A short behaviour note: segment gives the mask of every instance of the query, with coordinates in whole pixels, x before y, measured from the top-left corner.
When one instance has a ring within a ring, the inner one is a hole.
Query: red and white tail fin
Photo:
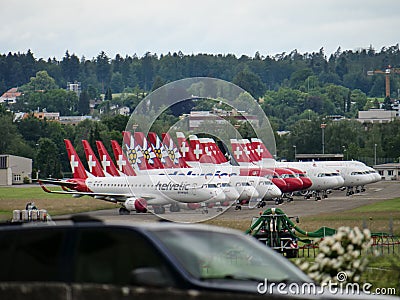
[[[199,138],[195,135],[190,135],[189,137],[191,150],[195,157],[196,161],[197,161],[202,164],[218,164],[218,160],[211,154],[213,154],[211,150],[207,146],[207,152],[206,150],[204,146],[206,146],[205,145],[201,143]]]
[[[253,138],[251,139],[252,145],[254,150],[260,158],[261,159],[260,163],[265,165],[269,165],[273,164],[274,165],[276,161],[275,160],[264,144],[261,139],[257,138]]]
[[[240,142],[236,139],[230,139],[232,149],[232,153],[233,157],[239,164],[240,165],[250,164],[251,162],[250,158],[244,150],[243,147],[243,145],[239,143]]]
[[[162,133],[163,144],[164,144],[167,149],[168,153],[168,155],[175,166],[175,167],[180,168],[187,168],[189,167],[185,160],[183,158],[179,151],[169,133]]]
[[[120,172],[119,172],[104,145],[101,141],[96,141],[96,144],[101,161],[102,166],[104,171],[109,174],[113,176],[120,176]]]
[[[227,160],[224,155],[219,148],[216,143],[212,138],[200,138],[199,140],[203,147],[206,154],[211,156],[215,159],[215,163],[220,164],[227,163]]]
[[[216,150],[212,144],[213,139],[207,138],[196,138],[198,137],[194,135],[190,135],[191,138],[195,137],[195,142],[196,144],[198,139],[198,143],[202,146],[202,148],[204,151],[203,155],[201,156],[200,161],[201,163],[216,164],[220,164],[221,162]]]
[[[164,168],[164,166],[156,155],[153,148],[145,136],[142,132],[135,132],[134,135],[135,143],[141,147],[142,149],[143,157],[146,163],[146,169],[160,169]]]
[[[117,141],[113,140],[111,140],[112,147],[113,149],[114,155],[119,171],[123,173],[128,176],[136,176],[136,174],[130,163],[128,159],[122,150],[121,146],[119,145]]]
[[[252,162],[257,164],[258,163],[261,161],[261,158],[255,150],[251,142],[247,139],[242,139],[238,141],[240,142],[239,143],[244,146],[243,147],[244,150],[249,157]]]
[[[148,138],[154,151],[154,152],[165,168],[175,168],[180,166],[174,164],[174,163],[169,156],[168,150],[159,137],[155,132],[149,132],[148,134]]]
[[[134,168],[138,170],[143,170],[147,168],[146,164],[146,160],[143,157],[142,148],[136,143],[134,138],[129,131],[123,131],[123,147],[130,164]]]
[[[231,153],[236,161],[237,161],[239,165],[246,166],[255,166],[255,162],[253,159],[252,154],[251,152],[246,145],[247,144],[246,140],[243,140],[231,139],[232,153]]]
[[[78,155],[77,154],[75,149],[72,144],[70,140],[64,138],[64,142],[67,150],[68,158],[70,162],[71,170],[72,170],[73,178],[78,179],[84,179],[88,178],[88,175]]]
[[[88,141],[86,140],[82,140],[82,142],[84,149],[88,165],[89,171],[92,174],[97,177],[105,177],[105,173],[104,173],[100,163],[95,154]]]
[[[196,156],[194,154],[189,143],[182,132],[176,132],[178,143],[179,149],[181,153],[183,159],[189,164],[197,162]]]

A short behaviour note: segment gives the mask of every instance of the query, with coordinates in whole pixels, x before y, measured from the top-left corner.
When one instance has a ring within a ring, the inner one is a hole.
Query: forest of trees
[[[81,152],[80,140],[86,137],[93,145],[96,139],[102,140],[108,146],[110,138],[120,140],[128,118],[111,114],[110,107],[114,105],[123,105],[134,109],[145,95],[166,83],[189,77],[214,77],[235,83],[251,93],[259,102],[275,130],[288,130],[292,134],[281,137],[276,135],[278,156],[292,159],[294,145],[298,153],[321,153],[321,122],[328,123],[325,132],[325,153],[343,153],[347,159],[360,159],[366,161],[374,156],[375,143],[379,159],[390,161],[397,160],[400,155],[400,134],[398,121],[383,125],[379,124],[364,126],[354,119],[359,111],[378,106],[378,98],[383,98],[385,91],[385,76],[367,76],[367,70],[383,70],[389,66],[400,67],[400,52],[399,45],[376,50],[371,47],[367,49],[337,51],[327,58],[322,47],[319,52],[301,54],[296,50],[271,56],[263,56],[258,52],[252,57],[245,56],[237,57],[232,54],[217,55],[207,54],[186,55],[180,52],[157,55],[149,52],[140,58],[136,55],[123,57],[117,54],[113,59],[103,52],[93,59],[79,58],[67,51],[61,61],[51,58],[44,60],[35,58],[33,52],[0,54],[0,94],[13,87],[18,87],[23,93],[17,104],[2,107],[0,113],[0,128],[4,134],[0,144],[0,152],[34,158],[34,167],[41,170],[41,176],[56,176],[69,169],[62,139],[70,138]],[[100,105],[104,112],[99,121],[86,121],[75,127],[30,118],[13,123],[12,112],[45,109],[49,112],[58,112],[62,115],[84,115],[89,113],[89,99],[100,99],[102,93],[103,101]],[[170,110],[159,123],[160,130],[174,122],[183,108],[178,111]],[[67,82],[81,82],[82,92],[79,97],[73,92],[65,90]],[[400,84],[399,77],[391,76],[391,97],[396,99]],[[343,115],[346,119],[336,123],[329,120],[328,115]],[[246,125],[239,128],[246,137]],[[186,109],[197,108],[193,105],[188,105]]]

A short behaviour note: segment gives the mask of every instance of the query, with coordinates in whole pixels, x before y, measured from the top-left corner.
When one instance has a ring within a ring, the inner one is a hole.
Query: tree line
[[[275,134],[279,158],[294,159],[294,149],[299,153],[321,153],[321,123],[326,123],[325,136],[325,153],[343,153],[346,159],[360,159],[372,165],[374,156],[378,156],[378,162],[397,161],[400,154],[400,136],[398,120],[387,124],[377,124],[363,125],[354,119],[360,110],[378,106],[378,100],[368,101],[370,97],[382,98],[385,92],[385,76],[367,76],[367,71],[400,65],[399,46],[395,45],[376,52],[373,48],[343,51],[339,49],[327,58],[322,48],[319,52],[301,54],[296,51],[263,57],[259,52],[252,57],[245,56],[237,57],[233,54],[219,55],[205,54],[185,55],[181,52],[163,55],[147,53],[141,58],[136,55],[123,57],[117,54],[112,60],[102,51],[96,58],[88,59],[67,52],[61,61],[54,59],[36,59],[30,50],[26,53],[11,53],[0,55],[0,91],[3,92],[16,85],[25,93],[17,104],[0,107],[0,125],[3,135],[0,145],[0,152],[33,158],[35,170],[40,170],[40,177],[62,177],[62,171],[69,170],[63,139],[68,138],[72,140],[80,155],[84,157],[80,140],[87,139],[95,148],[95,140],[102,140],[108,148],[110,139],[121,141],[121,132],[125,127],[128,117],[115,115],[111,107],[127,106],[132,110],[151,91],[169,82],[188,77],[206,76],[218,78],[233,82],[251,93],[261,106],[270,120],[275,132],[286,129],[292,134],[282,136]],[[99,107],[103,112],[97,121],[87,120],[76,126],[64,125],[31,117],[14,123],[11,111],[32,111],[38,108],[67,115],[83,115],[89,112],[89,99],[101,99],[100,94],[104,95]],[[156,132],[161,133],[176,121],[180,114],[191,110],[211,109],[210,105],[201,102],[187,104],[167,110],[154,126]],[[79,97],[74,93],[65,89],[67,82],[81,82],[82,92]],[[238,128],[244,137],[251,137],[251,131],[246,124]],[[390,78],[394,98],[399,84],[395,77]],[[331,120],[328,116],[338,114],[348,118],[339,122]]]
[[[243,55],[237,58],[234,54],[196,54],[186,55],[181,52],[164,54],[146,53],[141,57],[135,55],[122,57],[119,53],[112,59],[102,50],[95,58],[78,57],[66,50],[65,56],[60,60],[54,58],[42,59],[36,59],[30,50],[25,53],[16,53],[0,54],[0,93],[11,87],[20,86],[28,82],[39,71],[45,71],[53,78],[58,86],[64,88],[67,82],[82,82],[83,89],[98,93],[105,93],[109,87],[113,93],[119,93],[131,90],[137,87],[145,91],[150,91],[156,85],[190,77],[213,77],[233,82],[236,77],[244,75],[253,82],[242,81],[243,87],[247,90],[256,98],[260,97],[268,90],[276,90],[283,86],[295,89],[308,90],[316,84],[331,84],[343,86],[352,90],[358,89],[370,97],[384,97],[384,76],[367,76],[367,70],[385,69],[389,66],[400,66],[399,44],[376,51],[371,45],[368,49],[348,50],[343,51],[339,46],[336,52],[327,57],[323,48],[316,52],[302,54],[296,50],[271,56],[264,56],[258,52],[252,57]],[[397,96],[397,90],[400,86],[392,77],[393,96]],[[238,83],[242,80],[237,78]]]
[[[13,114],[0,105],[0,129],[2,136],[0,143],[0,154],[10,154],[27,157],[33,159],[34,179],[38,170],[41,178],[52,177],[60,178],[71,172],[64,143],[65,138],[70,139],[76,148],[79,155],[85,164],[85,157],[81,140],[86,138],[94,149],[96,149],[95,140],[102,141],[110,153],[113,153],[109,141],[113,139],[122,142],[122,132],[126,127],[129,117],[120,115],[105,115],[98,121],[88,119],[75,126],[69,125],[62,125],[56,121],[40,120],[31,116],[13,123]],[[274,130],[278,157],[293,160],[295,153],[321,153],[321,122],[326,123],[325,134],[325,153],[342,153],[347,160],[355,159],[363,161],[369,164],[399,161],[400,151],[400,120],[384,124],[370,124],[366,126],[355,120],[343,120],[339,121],[325,120],[313,113],[309,118],[303,118],[290,127],[290,134],[281,136]],[[160,134],[177,121],[171,114],[164,114],[161,120],[157,120],[152,130]],[[254,137],[247,123],[237,127],[242,136],[246,138]]]

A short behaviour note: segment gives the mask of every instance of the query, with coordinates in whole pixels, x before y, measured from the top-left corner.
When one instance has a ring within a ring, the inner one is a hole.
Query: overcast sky
[[[143,56],[147,51],[158,54],[181,51],[185,54],[198,53],[248,55],[253,57],[257,50],[262,55],[273,55],[284,52],[288,53],[295,49],[302,53],[319,51],[322,46],[328,56],[340,46],[344,50],[354,50],[371,46],[379,51],[383,47],[395,46],[400,41],[400,1],[396,0],[250,0],[196,0],[155,0],[151,1],[123,0],[72,0],[68,1],[50,0],[0,0],[0,53],[17,52],[26,53],[30,48],[36,58],[62,58],[67,50],[80,58],[84,56],[88,59],[95,57],[103,50],[112,59],[117,54]]]

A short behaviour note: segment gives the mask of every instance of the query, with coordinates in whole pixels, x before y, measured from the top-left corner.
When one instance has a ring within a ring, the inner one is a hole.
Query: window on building
[[[388,170],[388,176],[393,176],[394,172],[393,170]]]
[[[0,159],[0,169],[7,169],[7,158],[9,157],[5,156],[1,156]]]

